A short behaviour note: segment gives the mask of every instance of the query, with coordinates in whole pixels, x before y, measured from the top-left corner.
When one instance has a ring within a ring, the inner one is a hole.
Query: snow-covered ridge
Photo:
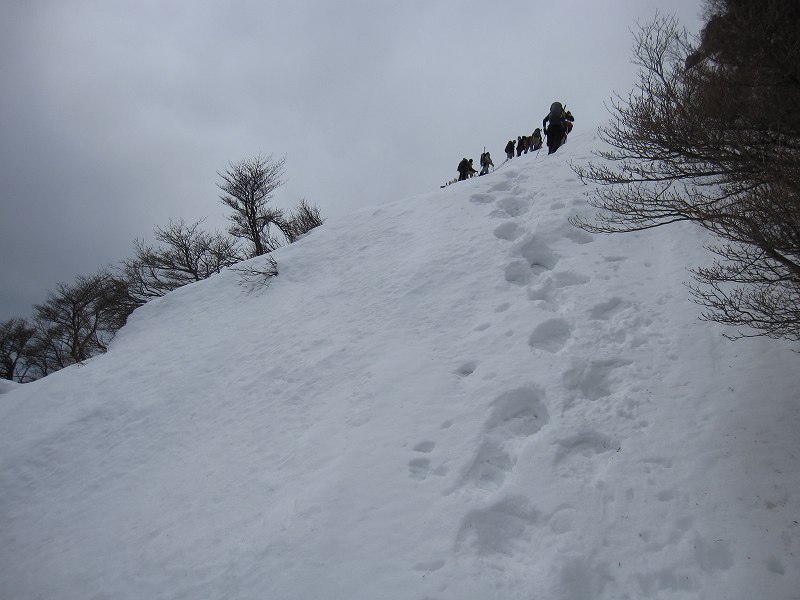
[[[568,162],[586,160],[598,141],[578,129],[554,156],[530,154],[514,159],[490,175],[330,221],[299,242],[276,251],[280,274],[268,287],[251,287],[234,270],[184,288],[138,309],[106,355],[4,394],[0,403],[0,585],[3,598],[221,598],[413,600],[695,598],[709,600],[798,598],[800,374],[790,344],[760,339],[727,342],[716,325],[701,322],[684,286],[686,267],[705,263],[703,232],[687,225],[622,236],[593,236],[569,226],[567,216],[591,212]]]

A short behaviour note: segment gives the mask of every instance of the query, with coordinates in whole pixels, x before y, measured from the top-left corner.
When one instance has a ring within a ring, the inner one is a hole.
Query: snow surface
[[[20,384],[16,383],[16,382],[3,379],[0,379],[0,394],[3,394],[18,388]]]
[[[530,154],[514,159],[487,176],[328,222],[297,243],[274,252],[281,274],[265,288],[232,271],[178,290],[137,310],[105,355],[7,392],[0,402],[0,597],[4,599],[331,599],[439,600],[800,599],[800,402],[800,358],[788,343],[765,339],[726,340],[719,325],[698,321],[699,308],[688,300],[686,267],[709,263],[703,231],[685,224],[632,235],[594,236],[569,226],[567,216],[591,213],[569,161],[584,162],[599,141],[577,131],[556,155]]]

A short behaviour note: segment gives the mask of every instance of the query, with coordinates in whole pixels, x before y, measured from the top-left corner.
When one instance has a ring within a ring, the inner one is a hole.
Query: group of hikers
[[[509,140],[505,148],[506,160],[511,160],[516,154],[517,158],[528,151],[536,151],[542,148],[544,142],[542,131],[547,140],[548,155],[553,153],[567,141],[567,136],[573,128],[574,116],[559,102],[554,102],[551,106],[548,114],[544,117],[541,128],[536,128],[531,136],[518,136],[517,141]],[[473,159],[463,158],[459,163],[457,169],[459,174],[458,178],[447,182],[444,186],[476,176],[481,176],[488,173],[490,167],[494,168],[494,164],[488,151],[484,151],[480,157],[480,172],[473,167]]]

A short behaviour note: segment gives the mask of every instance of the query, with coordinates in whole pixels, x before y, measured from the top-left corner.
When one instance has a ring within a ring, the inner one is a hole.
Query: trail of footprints
[[[594,239],[591,235],[566,224],[563,229],[544,236],[532,234],[524,224],[516,220],[530,211],[536,194],[525,200],[513,185],[513,173],[484,192],[473,194],[470,199],[474,204],[494,204],[490,217],[505,220],[493,229],[497,238],[511,244],[511,258],[503,271],[507,283],[526,288],[529,301],[540,302],[544,310],[555,310],[562,290],[588,283],[591,277],[571,271],[555,271],[561,257],[549,244],[550,239],[567,240],[579,245],[590,243]],[[500,489],[514,469],[525,441],[535,435],[548,423],[550,418],[543,391],[534,385],[509,391],[496,398],[482,430],[478,450],[446,494],[466,488],[491,492]],[[614,370],[630,363],[624,359],[608,358],[571,365],[562,373],[564,388],[585,399],[596,400],[612,393],[610,379]],[[574,328],[569,319],[558,315],[538,323],[529,334],[528,345],[534,350],[555,354],[560,352],[572,341]],[[571,455],[599,454],[617,447],[616,442],[597,432],[588,431],[559,441],[554,460],[555,466],[568,460]],[[414,457],[408,462],[409,476],[422,482],[432,475],[445,475],[448,470],[444,466],[434,467],[431,459],[436,443],[424,440],[413,447]],[[630,305],[620,298],[610,298],[593,306],[586,315],[587,319],[598,321],[610,320]],[[453,372],[460,377],[468,377],[478,368],[478,361],[468,360]],[[476,513],[469,517],[465,526],[479,531],[474,522],[481,517]],[[508,311],[512,303],[505,303],[495,308],[497,314]],[[479,332],[487,330],[491,323],[479,323],[472,331]],[[513,511],[517,516],[534,514],[526,509]],[[510,192],[516,195],[496,198],[496,192]],[[550,207],[554,209],[565,208],[564,203],[556,202]],[[498,511],[509,514],[504,504]]]
[[[478,450],[447,494],[466,489],[490,493],[500,490],[511,476],[526,444],[549,423],[550,417],[544,391],[534,384],[509,391],[496,398],[482,429]],[[590,277],[580,273],[556,270],[561,257],[550,244],[551,240],[565,240],[580,245],[590,243],[594,237],[568,225],[545,236],[533,233],[517,219],[530,211],[533,197],[526,201],[518,196],[497,199],[490,216],[504,221],[493,229],[497,238],[511,245],[510,258],[504,269],[504,277],[509,284],[525,289],[529,300],[540,303],[542,309],[556,311],[561,293],[567,288],[588,284]],[[463,519],[456,541],[458,547],[471,550],[479,556],[491,554],[510,555],[532,538],[531,528],[545,526],[558,535],[573,531],[576,511],[570,505],[559,506],[552,514],[543,515],[523,496],[513,495],[469,512]],[[618,441],[597,431],[587,430],[556,441],[552,466],[572,476],[580,476],[572,462],[585,465],[587,461],[574,461],[574,457],[589,457],[618,449]],[[609,378],[614,369],[627,363],[620,359],[574,364],[561,374],[565,388],[592,400],[611,393]],[[532,350],[555,354],[563,350],[573,340],[574,326],[567,317],[554,316],[537,324],[528,335],[528,344]],[[621,298],[611,298],[592,307],[585,318],[599,321],[608,320],[629,306]],[[485,193],[473,196],[472,201],[483,204],[489,203],[493,192],[503,192],[513,188],[503,181]],[[478,368],[473,360],[456,370],[459,375],[467,376]],[[496,308],[497,313],[505,312],[511,305],[506,303]],[[563,203],[554,203],[553,209],[565,208]]]
[[[533,530],[543,528],[554,535],[578,534],[580,519],[577,508],[566,503],[543,515],[524,495],[498,493],[511,482],[522,453],[551,420],[544,390],[533,384],[504,392],[493,400],[478,435],[477,449],[443,493],[447,496],[461,492],[482,499],[477,507],[463,515],[455,541],[456,549],[483,558],[494,556],[501,560],[527,550],[539,534]],[[629,341],[629,347],[635,347],[634,341],[626,340],[631,323],[615,328],[616,321],[631,314],[632,303],[618,297],[605,298],[579,314],[561,314],[568,289],[589,283],[592,277],[582,273],[557,269],[561,256],[550,244],[567,242],[580,246],[593,242],[593,236],[569,225],[543,235],[531,230],[523,220],[537,199],[535,193],[525,199],[514,185],[514,173],[507,173],[505,180],[470,198],[473,203],[494,206],[488,216],[502,221],[492,230],[497,239],[509,244],[509,259],[502,272],[506,282],[520,289],[544,313],[554,313],[533,326],[526,340],[531,351],[544,356],[557,355],[576,342],[576,323],[607,338],[609,348],[619,347],[619,342]],[[615,438],[590,427],[553,440],[552,467],[562,476],[590,482],[596,468],[594,457],[620,451],[621,443]],[[568,396],[562,408],[568,411],[577,400],[592,402],[613,394],[615,372],[633,361],[609,354],[595,358],[573,359],[560,374],[561,385]],[[413,455],[408,464],[409,476],[422,484],[432,476],[444,477],[449,471],[443,464],[436,465],[436,442],[424,439],[411,448]],[[453,371],[456,377],[469,378],[479,369],[479,360],[466,360]],[[417,564],[416,569],[428,575],[446,566],[443,559]],[[672,490],[662,490],[657,497],[659,502],[670,502],[674,496]],[[656,549],[668,546],[675,540],[647,540]],[[492,326],[490,322],[474,325],[473,332],[484,332]],[[513,306],[507,302],[495,307],[495,314],[502,314]],[[654,591],[659,585],[644,579],[643,588]],[[727,555],[713,557],[722,569],[727,562]],[[606,257],[606,261],[615,266],[626,257]],[[563,578],[575,579],[568,571],[576,566],[564,565]],[[553,202],[551,210],[565,209],[565,202]],[[440,426],[445,429],[453,425],[447,421]],[[683,523],[681,531],[688,531],[689,526]]]
[[[443,493],[447,495],[465,493],[478,499],[478,505],[462,517],[455,539],[455,551],[472,555],[483,564],[494,564],[501,573],[505,568],[503,561],[529,556],[544,533],[579,541],[585,519],[577,507],[566,502],[545,514],[531,504],[530,497],[514,492],[513,477],[522,453],[551,420],[544,390],[533,384],[502,393],[492,403],[478,435],[477,449]],[[529,213],[536,195],[524,199],[513,185],[514,173],[508,173],[505,180],[471,197],[472,203],[494,205],[489,217],[504,220],[494,228],[494,236],[510,245],[510,257],[503,274],[507,283],[520,288],[542,313],[554,313],[534,326],[526,339],[531,351],[541,356],[557,355],[575,343],[576,324],[603,338],[607,348],[635,348],[646,335],[631,332],[650,323],[630,309],[633,303],[618,297],[605,298],[577,315],[561,313],[568,288],[589,283],[591,276],[567,270],[556,270],[561,257],[549,243],[567,241],[579,245],[591,243],[594,237],[565,223],[562,229],[539,235],[516,219]],[[656,489],[653,500],[664,504],[665,516],[675,522],[668,538],[646,529],[639,534],[644,551],[666,559],[669,566],[655,571],[645,569],[636,575],[643,593],[649,598],[679,582],[692,581],[680,564],[669,565],[676,547],[690,536],[696,563],[705,571],[726,571],[734,564],[728,544],[708,542],[694,531],[691,517],[681,516],[679,492],[671,488],[658,489],[659,473],[672,467],[670,459],[652,458],[642,461],[635,467],[650,475],[646,481]],[[594,458],[621,451],[621,441],[589,427],[552,440],[552,466],[560,476],[591,483],[598,466]],[[573,359],[560,374],[561,390],[568,395],[561,409],[567,411],[579,400],[592,403],[614,393],[616,372],[633,361],[611,354],[585,359]],[[579,542],[574,557],[563,564],[560,576],[567,597],[589,597],[602,589],[613,577],[604,563],[595,563],[590,556],[582,556]],[[431,476],[447,476],[448,468],[435,464],[436,442],[424,439],[411,448],[414,455],[408,463],[409,476],[422,484]],[[436,558],[413,567],[425,577],[445,567],[447,561]],[[479,360],[466,360],[453,371],[456,377],[469,378],[479,369]],[[604,258],[613,273],[627,257],[609,256]],[[773,557],[767,567],[773,572],[782,575],[786,567]],[[508,311],[513,305],[509,301],[494,308],[497,315]],[[636,491],[632,487],[623,493],[625,501],[634,502]],[[488,321],[475,325],[473,332],[484,332],[492,326]],[[564,202],[551,203],[551,210],[565,209]],[[510,192],[515,195],[495,198],[496,192]],[[613,494],[605,493],[604,503],[613,501]],[[454,424],[446,420],[440,427],[445,430]]]

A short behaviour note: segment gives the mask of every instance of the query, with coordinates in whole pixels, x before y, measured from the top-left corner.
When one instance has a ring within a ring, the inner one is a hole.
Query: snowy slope
[[[597,141],[577,131],[556,155],[523,155],[483,177],[327,223],[297,243],[275,252],[281,274],[267,287],[253,287],[232,271],[172,293],[139,309],[105,355],[6,393],[0,399],[0,597],[7,599],[168,598],[400,600],[789,599],[800,599],[800,369],[789,343],[760,339],[727,342],[717,325],[697,321],[698,307],[688,301],[686,266],[707,263],[701,230],[684,225],[628,236],[593,236],[569,226],[567,216],[588,211],[583,192],[567,162],[586,160]]]
[[[0,380],[0,394],[3,394],[18,388],[20,384],[16,383],[16,382],[3,379],[4,380]]]

